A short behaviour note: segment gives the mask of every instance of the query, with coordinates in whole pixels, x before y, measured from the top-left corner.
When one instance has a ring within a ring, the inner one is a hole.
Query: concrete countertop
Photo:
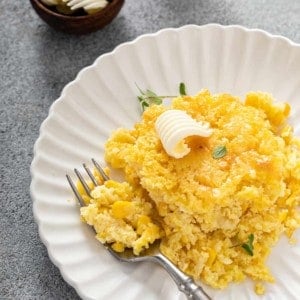
[[[252,28],[260,28],[274,34],[282,35],[296,42],[300,43],[300,1],[290,0],[275,0],[271,1],[253,0],[249,1],[219,0],[161,0],[145,1],[127,0],[122,10],[116,19],[104,29],[92,34],[78,37],[57,32],[48,27],[36,14],[30,6],[29,0],[18,1],[2,0],[0,4],[0,173],[0,294],[0,299],[79,299],[75,291],[63,279],[59,271],[50,261],[45,247],[39,239],[37,227],[33,219],[31,198],[29,193],[30,177],[29,167],[33,157],[33,145],[38,136],[40,124],[47,116],[49,107],[60,94],[62,89],[82,68],[91,64],[99,55],[112,50],[120,43],[131,40],[142,34],[153,32],[166,27],[177,27],[187,24],[204,24],[208,23],[237,24]]]

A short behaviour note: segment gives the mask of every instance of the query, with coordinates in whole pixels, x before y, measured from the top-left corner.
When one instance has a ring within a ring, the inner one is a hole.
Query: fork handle
[[[155,256],[156,261],[168,272],[173,279],[177,285],[179,290],[183,292],[187,297],[188,299],[197,300],[212,300],[203,289],[203,288],[197,285],[192,278],[181,271],[173,264],[170,260],[160,253],[159,254]]]

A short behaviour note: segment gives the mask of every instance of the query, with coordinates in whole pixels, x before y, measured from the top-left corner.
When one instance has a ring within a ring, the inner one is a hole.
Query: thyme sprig
[[[212,153],[212,155],[214,159],[218,159],[223,157],[227,154],[227,150],[226,146],[223,145],[215,147]]]
[[[248,236],[248,240],[247,242],[242,244],[241,246],[249,255],[253,256],[253,251],[254,247],[253,246],[254,236],[255,235],[251,234]]]
[[[183,96],[187,95],[186,90],[186,89],[185,85],[182,81],[179,86],[179,92],[181,96]]]
[[[172,98],[177,96],[162,95],[158,95],[154,92],[149,89],[147,89],[144,91],[139,87],[136,85],[140,93],[139,97],[138,95],[137,97],[142,107],[143,112],[147,107],[148,107],[154,104],[160,105],[161,104],[162,104],[163,99],[168,98]]]
[[[143,90],[136,84],[137,87],[140,93],[139,97],[138,95],[137,97],[141,105],[143,111],[145,111],[146,108],[154,104],[158,105],[162,104],[163,100],[164,99],[178,97],[175,95],[157,95],[156,93],[149,89]],[[179,86],[179,92],[181,96],[187,95],[186,94],[186,90],[185,85],[182,81]]]
[[[247,242],[243,243],[240,243],[231,247],[231,248],[235,247],[239,247],[239,246],[243,248],[250,256],[253,256],[254,254],[253,249],[254,251],[253,241],[254,243],[254,235],[252,232],[249,236],[248,234],[248,238]]]

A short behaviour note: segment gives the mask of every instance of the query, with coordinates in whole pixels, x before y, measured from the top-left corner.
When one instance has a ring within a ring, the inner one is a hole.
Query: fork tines
[[[67,173],[66,177],[72,190],[78,201],[80,205],[81,206],[85,206],[85,203],[76,186],[69,175]],[[87,195],[91,196],[91,190],[87,183],[84,179],[80,172],[75,167],[74,171],[78,179],[82,185]],[[105,181],[109,180],[109,178],[104,171],[100,165],[93,159],[92,160],[93,164],[97,171],[99,172],[103,179]],[[94,185],[97,186],[99,185],[95,177],[89,168],[83,162],[83,166],[86,172]]]

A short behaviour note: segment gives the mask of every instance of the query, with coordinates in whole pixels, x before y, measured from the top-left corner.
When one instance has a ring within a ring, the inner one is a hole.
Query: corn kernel
[[[123,244],[119,242],[116,242],[111,245],[113,246],[111,246],[114,251],[119,252],[123,252],[125,249],[124,244]]]
[[[217,253],[212,247],[209,251],[209,257],[206,263],[207,265],[207,266],[211,267],[215,260],[217,256]]]
[[[113,217],[120,219],[126,218],[128,216],[133,212],[133,203],[128,201],[117,201],[113,203],[112,208],[112,213]]]

